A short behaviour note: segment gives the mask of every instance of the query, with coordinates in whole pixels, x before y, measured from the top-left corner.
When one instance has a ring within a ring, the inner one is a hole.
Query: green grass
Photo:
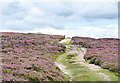
[[[104,74],[109,75],[110,79],[113,81],[118,81],[118,76],[115,75],[115,73],[110,71],[106,69],[102,69],[97,72],[99,72],[106,73]]]
[[[88,67],[84,66],[83,66],[80,64],[79,63],[75,64],[73,64],[75,63],[71,61],[75,61],[77,57],[78,56],[73,56],[69,59],[67,59],[67,56],[70,55],[66,53],[68,52],[65,53],[60,55],[56,60],[56,62],[64,65],[65,67],[66,65],[66,70],[68,70],[72,73],[70,73],[72,76],[72,81],[107,81],[107,80],[102,78],[105,78],[101,75],[98,75],[98,73],[104,73],[105,75],[109,75],[109,76],[111,80],[109,81],[118,81],[117,76],[116,77],[115,73],[113,73],[105,69],[102,69],[98,71],[91,71]],[[74,46],[73,46],[69,43],[62,43],[68,46],[69,47],[65,49],[68,51],[71,49],[69,48],[74,48]],[[89,60],[88,60],[83,63],[88,63],[91,61]],[[65,77],[69,79],[69,76]],[[73,63],[70,63],[71,62]]]
[[[68,45],[72,45],[70,43],[64,42],[61,44]]]
[[[9,74],[12,74],[12,71],[4,69],[2,71]]]
[[[98,76],[97,73],[90,71],[87,67],[83,66],[82,66],[79,64],[73,64],[69,63],[69,59],[66,59],[67,55],[68,54],[64,54],[60,56],[58,56],[60,57],[56,59],[58,63],[61,63],[65,65],[67,70],[70,70],[73,77],[72,80],[75,81],[91,81],[89,80],[94,81],[106,81],[108,80],[104,80],[103,77]]]
[[[88,59],[90,60],[87,60],[83,63],[88,63],[92,60]]]
[[[68,75],[64,74],[65,73],[61,71],[61,74],[66,78],[62,81],[68,81],[70,78]]]

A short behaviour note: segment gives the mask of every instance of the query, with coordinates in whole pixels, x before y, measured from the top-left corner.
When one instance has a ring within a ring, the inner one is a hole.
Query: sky
[[[30,32],[34,33],[39,32],[46,34],[66,35],[68,37],[76,36],[85,37],[104,38],[118,38],[118,0],[83,0],[85,1],[77,0],[37,0],[0,0],[0,18],[2,18],[0,21],[0,32],[22,32],[26,33]]]

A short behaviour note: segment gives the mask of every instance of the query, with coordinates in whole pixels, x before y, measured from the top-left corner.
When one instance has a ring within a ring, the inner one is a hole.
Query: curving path
[[[70,81],[118,81],[117,75],[116,77],[113,73],[112,73],[105,69],[103,69],[99,66],[92,64],[90,64],[83,59],[85,58],[83,58],[85,54],[87,51],[87,49],[85,48],[80,48],[80,49],[77,47],[73,45],[68,44],[66,45],[67,49],[66,47],[66,52],[58,57],[56,60],[55,64],[59,67],[62,72],[64,72],[64,74],[66,74],[70,77]],[[70,54],[74,55],[74,54],[78,55],[76,56],[71,59],[66,59],[67,55],[68,55]],[[68,43],[72,40],[70,39],[65,39],[61,41],[59,42],[61,43]]]

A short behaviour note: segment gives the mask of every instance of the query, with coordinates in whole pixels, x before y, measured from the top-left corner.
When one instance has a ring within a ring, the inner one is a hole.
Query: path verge
[[[111,72],[106,70],[107,69],[102,69],[102,68],[96,65],[87,63],[86,62],[83,57],[87,50],[86,48],[80,48],[80,49],[75,46],[70,44],[69,41],[70,43],[70,38],[68,42],[67,40],[69,39],[66,40],[62,40],[62,43],[66,45],[67,49],[66,47],[66,52],[58,57],[56,60],[56,62],[55,62],[58,67],[59,67],[61,71],[70,76],[70,80],[73,81],[118,81],[117,76],[116,76],[112,73]]]

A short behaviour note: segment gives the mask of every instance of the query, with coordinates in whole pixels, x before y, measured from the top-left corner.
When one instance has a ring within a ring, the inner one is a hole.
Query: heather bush
[[[79,48],[83,47],[87,48],[87,52],[84,57],[85,60],[89,60],[89,59],[92,61],[88,62],[94,64],[101,66],[102,68],[106,68],[110,70],[111,71],[115,71],[113,72],[117,71],[118,73],[118,71],[117,67],[119,66],[114,63],[118,62],[118,54],[119,56],[118,52],[119,54],[118,49],[118,47],[120,44],[118,43],[119,39],[115,38],[106,38],[98,39],[86,37],[72,37],[71,44],[74,44],[75,45]],[[106,63],[107,61],[107,65]]]
[[[113,66],[115,65],[112,64],[106,64],[102,65],[102,68],[107,69],[108,69]]]
[[[89,63],[92,64],[94,64],[96,59],[98,58],[95,57],[91,59]]]
[[[71,59],[73,57],[78,56],[75,54],[68,54],[67,57],[67,59]]]
[[[120,71],[118,67],[118,63],[115,64],[109,67],[109,70],[115,72],[120,72]]]
[[[2,46],[1,49],[2,47],[1,54],[2,52],[1,58],[2,56],[2,69],[3,73],[2,74],[3,80],[8,81],[12,80],[15,81],[46,81],[57,80],[61,80],[61,81],[65,79],[61,73],[59,68],[56,66],[54,62],[55,58],[57,58],[60,53],[64,53],[66,47],[62,44],[58,43],[60,40],[64,38],[64,36],[56,35],[38,34],[26,34],[20,33],[22,34],[12,33],[3,33],[2,36],[6,36],[6,38],[10,38],[10,40],[4,40],[1,42]]]

